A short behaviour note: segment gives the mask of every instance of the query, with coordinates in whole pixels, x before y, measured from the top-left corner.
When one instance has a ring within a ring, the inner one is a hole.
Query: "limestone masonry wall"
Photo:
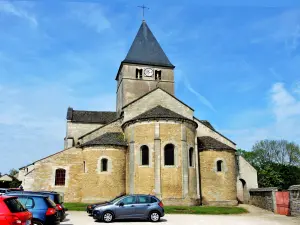
[[[160,121],[139,122],[130,125],[125,128],[125,135],[127,140],[130,144],[129,149],[126,155],[126,193],[150,194],[154,194],[163,200],[166,205],[194,205],[198,203],[197,194],[197,183],[195,162],[193,166],[189,167],[188,162],[188,148],[195,148],[195,127],[187,123],[159,120]],[[173,144],[175,147],[174,155],[175,159],[175,166],[164,166],[164,149],[167,144]],[[141,164],[141,159],[140,150],[143,145],[147,145],[149,149],[149,165],[145,166]],[[194,150],[194,161],[196,155]],[[129,152],[134,151],[133,155]],[[183,167],[183,161],[186,167]],[[158,157],[154,157],[157,153]],[[132,168],[132,162],[134,165]]]
[[[37,191],[39,190],[56,191],[64,193],[64,197],[66,202],[81,202],[81,190],[82,168],[83,159],[82,154],[82,149],[73,147],[65,150],[59,153],[39,161],[35,163],[35,168],[34,175],[35,173],[34,183],[32,189]],[[66,186],[55,186],[55,173],[56,169],[66,169]]]
[[[300,216],[300,185],[294,185],[289,188],[290,196],[290,211],[292,216]]]
[[[273,188],[262,188],[250,189],[250,204],[254,205],[261,208],[274,212],[276,212],[276,198],[275,193],[279,190],[275,187],[271,187]]]
[[[154,123],[149,124],[136,124],[134,130],[134,138],[135,144],[134,142],[135,172],[134,189],[135,193],[145,194],[149,194],[153,193],[155,181],[154,178],[154,127]],[[143,145],[147,145],[149,149],[149,166],[141,166],[141,157],[140,150]]]
[[[135,117],[148,110],[153,108],[158,105],[160,105],[167,108],[192,120],[193,120],[193,110],[188,107],[182,103],[178,101],[171,96],[165,92],[159,89],[158,89],[148,94],[138,101],[133,103],[125,108],[124,109],[124,119],[123,123]]]
[[[237,194],[236,185],[236,174],[235,151],[207,150],[199,152],[200,164],[201,190],[202,188],[202,203],[205,205],[236,205],[237,203],[236,198]],[[218,159],[223,161],[222,167],[222,171],[220,172],[217,171],[217,163]]]
[[[161,78],[160,82],[156,81],[154,73],[152,77],[146,77],[144,74],[144,70],[150,66],[129,64],[123,64],[122,68],[119,75],[117,90],[117,111],[120,112],[122,107],[127,104],[133,101],[143,95],[154,89],[158,86],[173,95],[174,95],[174,73],[173,69],[162,67],[150,67],[154,70],[161,70]],[[136,69],[142,69],[143,71],[142,76],[144,77],[141,79],[136,79]]]
[[[83,159],[85,162],[85,169],[82,164],[81,175],[82,173],[82,198],[81,202],[96,202],[107,201],[115,197],[125,193],[125,182],[126,148],[108,147],[103,147],[88,147],[83,149]],[[101,161],[102,157],[108,159],[108,172],[101,172]]]
[[[75,145],[77,143],[78,137],[79,137],[97,128],[102,126],[104,124],[96,123],[83,123],[67,121],[67,131],[66,138],[74,138]]]
[[[182,160],[181,131],[181,124],[169,124],[160,124],[161,151],[162,155],[161,160],[161,177],[162,197],[163,199],[174,198],[182,198]],[[171,142],[175,147],[175,166],[164,166],[164,147]]]
[[[121,118],[120,120],[116,120],[116,121],[106,125],[98,129],[91,133],[84,136],[79,139],[79,142],[82,144],[86,142],[96,138],[102,135],[107,132],[122,132],[121,125]]]
[[[86,148],[82,149],[73,147],[35,163],[34,180],[31,190],[40,191],[38,190],[57,191],[63,193],[65,202],[86,202],[105,201],[125,193],[125,159],[126,148],[110,147]],[[55,173],[56,169],[65,169],[66,173],[65,186],[55,186]],[[108,158],[108,172],[101,172],[100,167],[101,158]]]

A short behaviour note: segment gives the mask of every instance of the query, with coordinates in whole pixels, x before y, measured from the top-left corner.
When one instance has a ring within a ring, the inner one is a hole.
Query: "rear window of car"
[[[57,204],[62,204],[62,196],[61,198],[60,194],[55,194],[54,197],[54,202]]]
[[[157,202],[157,199],[153,197],[151,197],[151,203],[153,203]]]
[[[56,204],[49,198],[45,198],[45,199],[47,203],[48,207],[52,207],[55,208],[56,206]]]
[[[6,190],[1,190],[0,188],[0,193],[6,193]]]
[[[22,212],[26,211],[26,208],[15,198],[11,198],[4,200],[4,201],[6,205],[12,213],[15,213]]]

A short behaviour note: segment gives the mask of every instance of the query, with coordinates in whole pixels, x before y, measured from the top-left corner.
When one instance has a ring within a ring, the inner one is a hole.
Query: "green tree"
[[[256,155],[258,163],[261,164],[268,163],[266,162],[271,162],[288,165],[300,166],[300,146],[293,142],[289,142],[285,140],[264,140],[257,142],[252,148],[252,152]]]
[[[258,181],[259,187],[277,187],[281,189],[287,189],[290,185],[300,184],[300,146],[292,142],[289,142],[285,140],[263,140],[258,142],[253,146],[252,151],[247,151],[240,149],[236,151],[247,160],[257,170],[258,176]]]
[[[18,170],[14,169],[12,169],[9,171],[9,175],[13,177],[17,174],[18,174]]]
[[[21,184],[21,182],[15,178],[15,174],[16,175],[18,174],[18,170],[14,169],[12,169],[9,171],[9,175],[14,178],[13,179],[13,180],[14,181],[10,182],[9,187],[12,188],[18,188]]]

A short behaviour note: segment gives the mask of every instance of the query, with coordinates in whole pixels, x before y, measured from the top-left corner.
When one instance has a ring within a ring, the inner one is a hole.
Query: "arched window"
[[[223,161],[222,160],[218,160],[217,163],[217,172],[221,172],[223,169]]]
[[[194,166],[194,150],[195,149],[191,148],[189,150],[189,166],[192,167]]]
[[[57,169],[55,172],[55,185],[58,186],[63,186],[65,185],[65,181],[66,171],[65,169]]]
[[[143,145],[140,150],[141,160],[141,165],[149,165],[149,150],[148,146],[144,145]]]
[[[175,158],[174,145],[172,144],[167,144],[164,149],[164,164],[167,166],[174,166],[175,164]]]
[[[101,160],[101,172],[105,172],[108,171],[108,159],[104,158],[102,159]]]

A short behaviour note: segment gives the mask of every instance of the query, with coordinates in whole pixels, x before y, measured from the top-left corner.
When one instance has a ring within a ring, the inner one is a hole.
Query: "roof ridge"
[[[154,92],[155,91],[159,89],[166,93],[181,103],[192,110],[193,111],[195,110],[189,106],[175,96],[169,93],[163,89],[159,87],[156,87],[156,88],[148,92],[136,99],[130,102],[121,108],[123,109],[135,102],[136,102],[149,94]]]

